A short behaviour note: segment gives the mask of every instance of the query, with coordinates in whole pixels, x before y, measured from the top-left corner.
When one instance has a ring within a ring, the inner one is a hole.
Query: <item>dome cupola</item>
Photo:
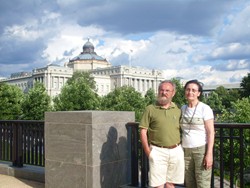
[[[83,52],[81,53],[95,53],[94,50],[94,46],[89,40],[88,38],[88,40],[83,46]]]

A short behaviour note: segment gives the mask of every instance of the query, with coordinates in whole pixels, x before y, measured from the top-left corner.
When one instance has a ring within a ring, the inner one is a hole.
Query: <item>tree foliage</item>
[[[222,106],[222,101],[218,94],[216,92],[212,91],[210,95],[206,98],[205,97],[204,102],[210,106],[213,110],[214,113],[217,114],[221,114],[221,113],[224,108],[223,104]]]
[[[9,85],[5,84],[0,84],[0,119],[3,120],[14,120],[19,119],[22,113],[21,107],[21,103],[23,98],[23,92],[16,86]]]
[[[99,109],[100,104],[100,100],[98,96],[92,89],[89,84],[87,79],[86,79],[84,75],[83,77],[79,77],[76,79],[72,80],[65,85],[64,86],[61,90],[60,94],[54,98],[54,107],[56,111],[62,111],[83,110],[95,110]]]
[[[79,79],[83,79],[88,86],[93,90],[96,91],[96,83],[93,76],[91,76],[91,74],[89,72],[85,71],[76,71],[76,73],[75,71],[70,79],[69,78],[67,82],[69,85],[73,83],[74,82],[75,82]]]
[[[240,94],[239,90],[235,89],[229,89],[229,90],[222,86],[218,86],[214,91],[212,91],[211,95],[214,95],[215,92],[218,96],[218,98],[221,102],[221,103],[225,109],[230,110],[231,108],[231,103],[236,101],[240,98]],[[208,96],[210,104],[212,105],[216,103],[219,104],[217,101],[214,101],[212,100],[215,99],[217,100],[217,97],[213,96],[209,97]],[[215,109],[221,111],[221,106],[219,106],[214,108],[217,108]],[[204,101],[208,101],[206,98]],[[211,98],[212,97],[214,98]]]
[[[23,112],[22,119],[27,120],[43,120],[44,118],[44,113],[47,111],[51,111],[51,100],[49,95],[48,95],[46,90],[43,84],[38,82],[37,81],[34,85],[34,86],[24,97],[24,99],[22,103],[22,108]]]
[[[122,86],[124,87],[117,88],[113,91],[111,92],[107,95],[103,97],[102,102],[102,110],[124,111],[135,111],[136,121],[139,121],[141,117],[141,115],[146,105],[146,103],[144,99],[141,95],[141,93],[137,92],[133,87],[129,86]]]
[[[175,104],[179,107],[180,107],[185,104],[186,100],[185,99],[184,87],[181,85],[180,80],[174,78],[170,80],[176,84],[176,93],[174,97],[173,98],[173,102],[175,102]]]
[[[146,105],[155,104],[156,100],[156,96],[155,91],[151,88],[146,92],[145,97],[145,101]]]
[[[249,97],[250,95],[250,74],[249,72],[247,76],[243,77],[242,81],[240,85],[242,88],[242,92],[241,93],[242,97]]]
[[[237,102],[232,102],[232,109],[230,110],[223,110],[221,116],[220,114],[219,121],[221,122],[238,123],[249,123],[250,121],[250,97],[246,98],[243,98],[236,101]]]

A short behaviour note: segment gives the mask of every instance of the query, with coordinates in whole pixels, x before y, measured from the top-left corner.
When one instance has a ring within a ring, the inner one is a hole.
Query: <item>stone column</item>
[[[134,112],[88,111],[70,111],[65,112],[45,112],[45,187],[48,188],[60,187],[71,188],[77,187],[82,188],[117,188],[121,185],[125,185],[131,183],[130,172],[130,144],[128,144],[126,123],[135,121],[135,117]]]

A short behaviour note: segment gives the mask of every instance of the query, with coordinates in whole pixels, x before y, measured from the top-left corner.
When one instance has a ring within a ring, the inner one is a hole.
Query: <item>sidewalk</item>
[[[0,188],[45,188],[45,184],[43,183],[33,181],[19,178],[16,178],[12,176],[4,175],[0,174]]]
[[[24,179],[20,178],[17,178],[12,176],[4,175],[0,174],[0,188],[45,188],[45,183],[38,182]],[[216,188],[220,188],[219,179],[217,176],[215,179],[215,183],[214,187]],[[231,187],[230,186],[230,185],[226,180],[224,183],[224,187],[227,188]]]

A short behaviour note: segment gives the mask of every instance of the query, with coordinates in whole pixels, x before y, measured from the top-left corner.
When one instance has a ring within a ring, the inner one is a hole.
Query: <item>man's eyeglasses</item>
[[[159,91],[163,93],[164,92],[169,93],[173,92],[173,90],[161,90]]]

